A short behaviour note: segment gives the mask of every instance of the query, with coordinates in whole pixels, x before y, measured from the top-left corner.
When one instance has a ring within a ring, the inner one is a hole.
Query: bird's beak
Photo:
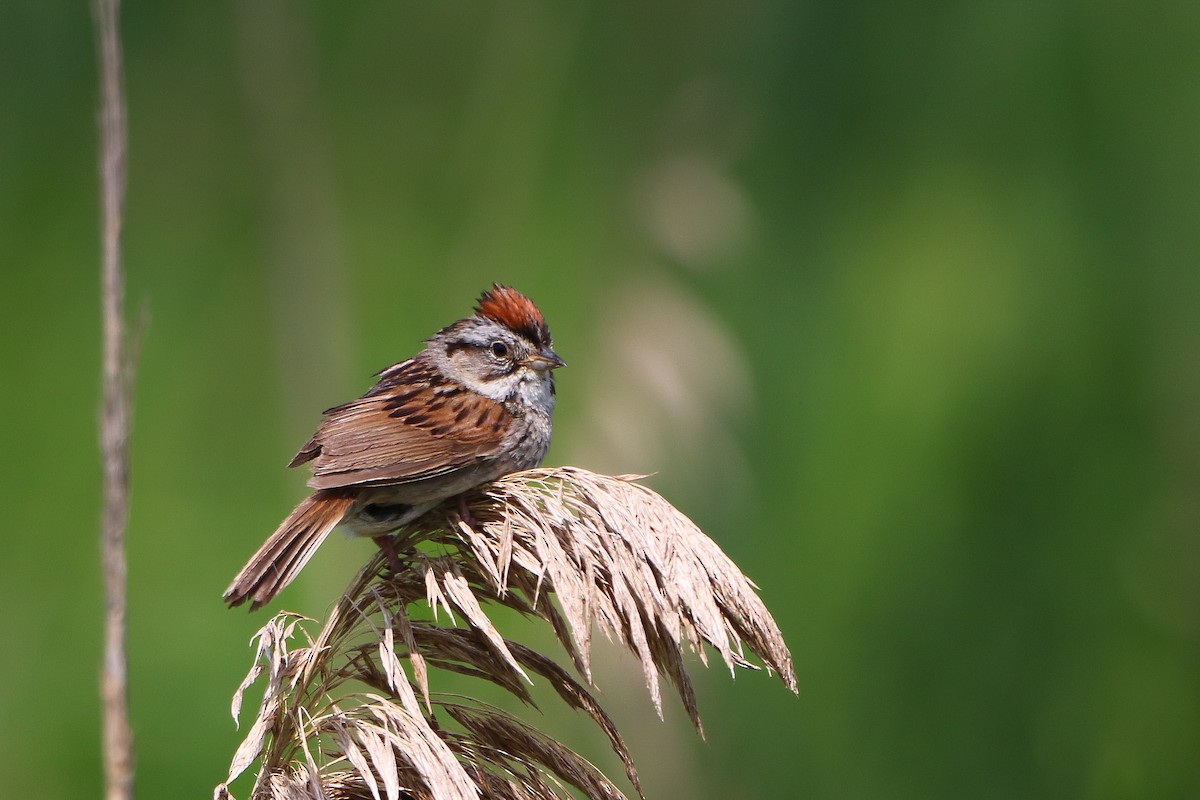
[[[553,351],[549,346],[545,346],[538,352],[530,356],[526,360],[526,364],[535,369],[551,370],[557,368],[566,366],[566,362]]]

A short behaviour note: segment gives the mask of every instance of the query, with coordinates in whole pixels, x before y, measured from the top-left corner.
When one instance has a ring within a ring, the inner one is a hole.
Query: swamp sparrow
[[[327,410],[321,426],[290,463],[290,468],[311,461],[314,475],[307,484],[315,490],[295,508],[241,570],[223,596],[232,607],[250,600],[252,610],[266,604],[292,581],[334,527],[340,525],[352,536],[369,536],[396,561],[389,534],[445,500],[505,474],[539,465],[550,444],[555,393],[552,370],[565,364],[555,352],[543,315],[531,300],[510,287],[495,285],[480,297],[475,314],[438,331],[417,356],[382,370],[378,382],[362,397]]]

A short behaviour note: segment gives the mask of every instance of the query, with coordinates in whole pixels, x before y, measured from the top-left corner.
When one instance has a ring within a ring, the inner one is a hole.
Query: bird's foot
[[[403,566],[395,549],[393,541],[393,536],[388,534],[372,537],[377,546],[382,550],[387,558],[388,564],[392,573],[397,574],[403,572]]]

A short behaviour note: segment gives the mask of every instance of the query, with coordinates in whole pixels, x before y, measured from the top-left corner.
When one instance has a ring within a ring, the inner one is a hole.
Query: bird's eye
[[[493,355],[498,358],[502,358],[508,355],[508,347],[502,342],[496,341],[491,344],[490,348]]]

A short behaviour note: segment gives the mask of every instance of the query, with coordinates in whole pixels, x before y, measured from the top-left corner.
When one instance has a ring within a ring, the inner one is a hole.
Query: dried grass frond
[[[464,524],[453,506],[435,511],[434,522],[454,532],[469,566],[499,596],[519,588],[535,606],[541,592],[553,591],[570,626],[570,639],[563,642],[590,681],[589,644],[593,624],[634,651],[642,662],[645,678],[661,716],[657,670],[665,671],[675,682],[695,720],[695,707],[685,698],[691,687],[682,668],[682,648],[688,646],[705,659],[704,642],[715,649],[729,669],[753,666],[744,658],[743,643],[796,692],[791,656],[772,617],[739,568],[693,522],[655,492],[636,482],[637,476],[610,477],[571,467],[522,471],[483,486],[468,498],[468,511],[480,525],[478,531]]]
[[[691,719],[702,732],[693,689],[684,667],[684,648],[695,651],[706,664],[705,644],[731,669],[750,666],[747,649],[796,692],[790,654],[778,629],[748,578],[685,516],[633,477],[609,477],[570,467],[523,471],[482,486],[465,496],[466,521],[457,502],[449,502],[397,534],[395,548],[405,569],[385,574],[386,560],[378,554],[356,577],[313,640],[298,616],[283,612],[258,631],[255,662],[233,699],[235,719],[247,688],[267,674],[264,698],[216,796],[229,797],[227,786],[258,757],[263,765],[252,794],[256,798],[343,798],[460,800],[464,798],[571,798],[571,786],[589,798],[623,800],[623,793],[595,767],[555,740],[499,709],[430,691],[431,667],[487,680],[531,706],[533,677],[546,681],[566,704],[587,714],[603,730],[638,796],[643,795],[631,756],[613,722],[586,688],[553,660],[503,636],[486,613],[489,603],[547,620],[578,671],[591,683],[590,644],[593,627],[630,648],[639,659],[655,708],[661,717],[660,672],[674,684]],[[412,618],[413,604],[434,610],[434,621]]]

